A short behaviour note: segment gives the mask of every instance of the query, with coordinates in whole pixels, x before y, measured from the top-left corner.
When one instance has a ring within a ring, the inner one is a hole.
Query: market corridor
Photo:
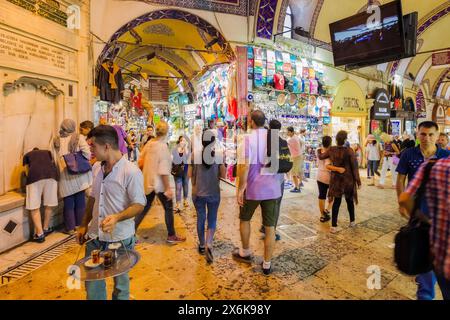
[[[365,178],[359,196],[361,201],[356,210],[357,228],[347,229],[348,217],[346,209],[342,210],[338,222],[345,229],[336,234],[329,234],[329,225],[320,223],[317,206],[317,187],[314,179],[309,179],[302,194],[285,193],[278,230],[282,240],[277,242],[274,255],[274,273],[267,278],[260,272],[263,247],[259,231],[261,216],[256,213],[252,226],[251,246],[254,250],[255,260],[250,267],[234,261],[231,256],[232,248],[240,244],[235,189],[228,184],[222,183],[222,201],[219,211],[218,226],[214,249],[215,260],[211,266],[207,264],[204,257],[197,254],[196,218],[194,209],[176,215],[176,226],[180,234],[187,236],[187,241],[173,246],[166,244],[166,232],[161,205],[154,206],[143,222],[138,232],[140,242],[135,248],[141,255],[141,261],[130,271],[132,299],[354,299],[415,299],[416,286],[413,278],[399,274],[392,260],[394,235],[405,222],[397,212],[397,204],[394,190],[369,187]],[[67,278],[66,269],[75,261],[78,246],[21,279],[0,287],[0,299],[85,299],[84,285],[80,290],[69,290],[66,285]],[[376,272],[379,266],[381,281],[379,290],[376,282],[367,280]],[[107,281],[109,297],[112,291],[112,281]],[[438,290],[436,299],[442,299]]]

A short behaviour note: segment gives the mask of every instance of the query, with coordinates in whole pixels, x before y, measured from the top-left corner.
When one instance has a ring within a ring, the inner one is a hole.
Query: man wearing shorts
[[[264,170],[266,156],[267,154],[267,129],[264,128],[265,119],[264,112],[257,110],[251,113],[249,125],[252,130],[250,134],[245,137],[244,144],[245,149],[241,155],[240,159],[245,160],[244,162],[238,161],[238,193],[237,198],[240,209],[240,231],[242,244],[242,248],[236,248],[233,252],[233,258],[241,262],[252,263],[252,255],[250,247],[250,221],[257,207],[261,206],[263,224],[265,228],[264,249],[264,260],[262,264],[262,270],[265,275],[269,275],[272,272],[271,263],[275,240],[275,228],[277,217],[277,201],[281,196],[281,191],[279,178],[278,174],[269,173]]]
[[[58,206],[57,184],[58,176],[58,172],[50,151],[46,150],[41,150],[35,148],[31,151],[24,155],[23,161],[23,165],[28,166],[28,170],[26,186],[26,209],[30,211],[31,216],[34,226],[34,234],[32,241],[40,243],[45,242],[45,236],[49,234],[53,231],[49,224],[53,208]],[[44,225],[42,226],[40,210],[42,197],[45,208]]]
[[[291,192],[296,193],[301,193],[300,187],[303,174],[303,160],[302,147],[301,142],[298,136],[296,135],[293,127],[287,127],[287,134],[289,138],[287,140],[291,156],[293,162],[293,166],[290,172],[294,183],[294,189],[291,190]]]

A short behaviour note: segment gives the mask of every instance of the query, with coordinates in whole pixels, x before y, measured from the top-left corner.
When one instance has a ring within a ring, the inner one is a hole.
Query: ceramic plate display
[[[291,106],[295,105],[297,101],[297,97],[296,94],[292,93],[289,96],[289,103]]]
[[[286,101],[286,95],[283,93],[281,93],[277,98],[277,103],[280,107],[281,106],[285,105]]]

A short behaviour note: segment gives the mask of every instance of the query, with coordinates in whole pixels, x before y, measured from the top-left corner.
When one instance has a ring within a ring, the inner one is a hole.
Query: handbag
[[[172,166],[171,173],[174,177],[182,177],[184,174],[184,165],[183,163],[179,164],[174,164],[173,162]]]
[[[63,156],[64,160],[69,174],[73,175],[86,173],[92,170],[92,168],[88,159],[84,157],[82,151],[77,151],[79,152],[69,153]]]
[[[394,259],[398,269],[408,275],[416,275],[426,273],[433,269],[433,261],[430,246],[430,225],[426,218],[420,209],[420,201],[425,193],[425,187],[429,177],[432,168],[435,162],[431,160],[426,167],[423,180],[417,192],[415,200],[414,209],[407,225],[401,228],[395,237],[395,242]]]

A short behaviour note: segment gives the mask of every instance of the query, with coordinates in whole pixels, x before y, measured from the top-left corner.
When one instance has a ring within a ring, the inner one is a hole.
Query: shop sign
[[[367,110],[366,105],[366,97],[359,85],[355,81],[347,79],[341,82],[338,86],[335,97],[332,107],[332,113],[337,114],[337,113],[358,114],[365,115]]]
[[[169,101],[169,80],[165,79],[149,79],[149,96],[151,101]]]
[[[448,51],[444,52],[434,53],[432,56],[432,66],[435,67],[443,68],[448,67],[450,66],[450,51]]]
[[[188,105],[184,105],[184,118],[187,120],[191,120],[195,119],[197,112],[197,105],[195,104],[190,104]]]
[[[390,101],[388,92],[384,89],[379,89],[376,94],[375,98],[374,107],[374,119],[377,120],[385,120],[390,118]]]

